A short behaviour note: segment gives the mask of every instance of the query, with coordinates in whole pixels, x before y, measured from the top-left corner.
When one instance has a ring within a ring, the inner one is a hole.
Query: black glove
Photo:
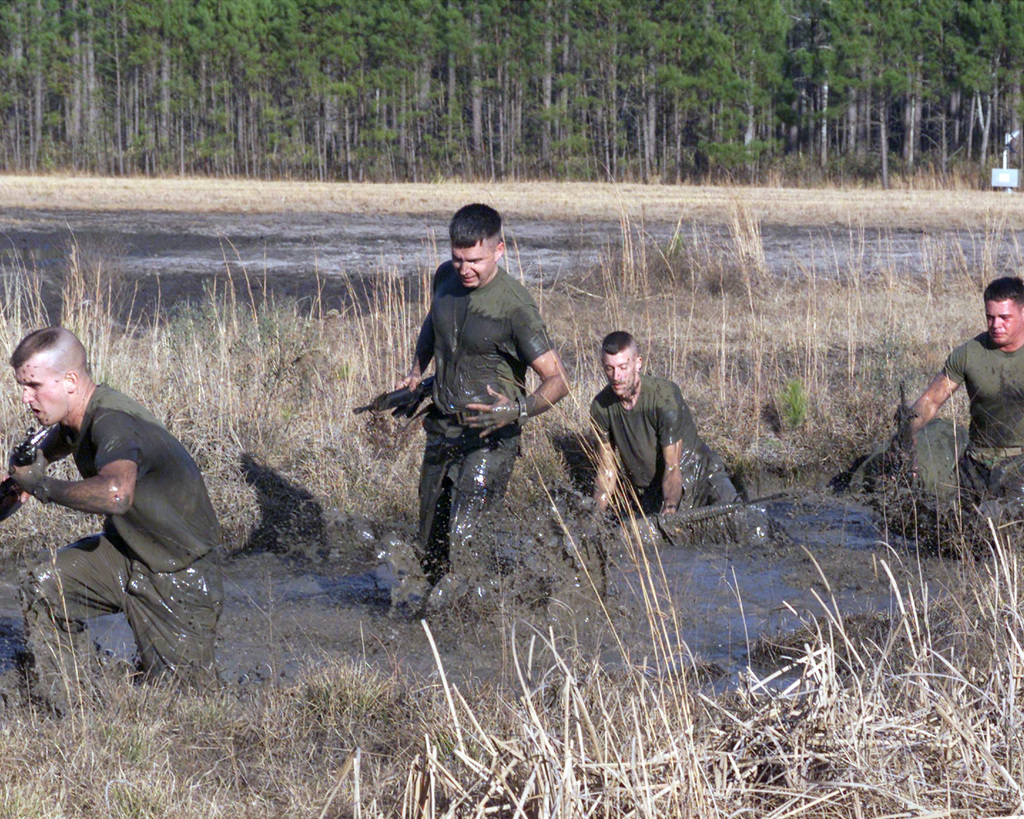
[[[527,416],[527,410],[525,401],[520,399],[503,403],[496,403],[486,410],[482,410],[476,415],[465,417],[465,425],[481,430],[481,435],[485,436],[494,431],[511,423],[524,421]]]
[[[23,466],[11,465],[11,476],[15,483],[23,490],[44,502],[49,501],[49,493],[48,480],[46,472],[48,463],[43,453],[40,449],[36,454],[33,463]]]

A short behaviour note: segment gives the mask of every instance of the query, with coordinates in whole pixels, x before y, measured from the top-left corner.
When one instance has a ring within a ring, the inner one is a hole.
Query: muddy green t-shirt
[[[615,448],[629,479],[635,487],[642,489],[661,482],[664,471],[663,448],[679,441],[683,441],[683,452],[691,451],[697,447],[699,440],[692,416],[678,386],[670,380],[642,374],[639,398],[631,410],[625,409],[609,385],[593,399],[590,411],[595,430],[602,440]]]
[[[434,339],[433,350],[436,374],[433,397],[438,410],[449,415],[463,411],[469,403],[493,403],[494,399],[488,395],[487,385],[512,399],[524,396],[526,371],[529,364],[553,348],[535,302],[524,287],[500,268],[492,280],[482,287],[465,288],[451,262],[440,265],[435,274],[430,314]]]
[[[112,528],[137,559],[156,572],[179,572],[210,551],[220,541],[220,527],[199,468],[186,450],[151,413],[139,404],[105,385],[99,385],[91,398],[77,440],[72,430],[64,428],[64,434],[73,448],[74,461],[83,478],[94,477],[105,465],[118,460],[132,460],[138,468],[132,506],[123,515],[108,515],[105,528]]]
[[[1024,446],[1024,347],[1008,354],[992,346],[986,332],[952,350],[942,370],[955,383],[967,385],[971,419],[969,437],[971,445],[985,447],[1007,447]]]

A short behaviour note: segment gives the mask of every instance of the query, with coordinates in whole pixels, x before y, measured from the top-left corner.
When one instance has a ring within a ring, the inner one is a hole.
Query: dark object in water
[[[413,418],[422,402],[432,394],[434,379],[434,375],[422,380],[415,389],[404,388],[380,394],[368,404],[353,409],[354,414],[360,414],[367,411],[374,412],[391,411],[393,417]]]
[[[764,506],[756,502],[746,503],[739,502],[697,508],[668,515],[660,514],[656,517],[658,529],[672,546],[692,546],[704,543],[739,543],[751,546],[762,545],[769,539],[771,532],[770,521]]]

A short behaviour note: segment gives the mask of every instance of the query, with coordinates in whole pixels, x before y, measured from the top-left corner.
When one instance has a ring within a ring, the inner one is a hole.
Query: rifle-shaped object
[[[423,401],[433,394],[434,375],[420,381],[417,387],[413,389],[406,387],[396,390],[380,394],[369,403],[353,409],[354,414],[360,414],[364,412],[381,412],[390,411],[394,417],[413,418]]]
[[[34,462],[40,445],[50,431],[49,427],[44,427],[37,430],[30,429],[25,439],[16,446],[10,458],[10,464],[14,466],[27,466]],[[0,498],[5,499],[9,496],[21,494],[22,490],[12,477],[8,477],[0,483]],[[15,513],[21,506],[21,502],[12,502],[0,515],[0,522]]]
[[[912,422],[918,417],[911,404],[907,403],[905,382],[900,382],[899,387],[900,400],[894,419],[896,430],[891,440],[890,445],[883,458],[883,466],[886,472],[892,474],[898,474],[912,463],[914,448],[914,443],[912,431]]]

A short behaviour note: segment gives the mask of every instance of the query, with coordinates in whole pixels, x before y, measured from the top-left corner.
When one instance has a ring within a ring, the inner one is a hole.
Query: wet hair
[[[449,234],[452,247],[463,249],[473,247],[481,242],[498,237],[501,231],[501,218],[498,212],[490,206],[483,204],[476,203],[464,206],[458,210],[452,218],[449,227]]]
[[[633,336],[629,333],[625,331],[616,331],[607,335],[602,342],[601,349],[602,355],[616,355],[630,348],[637,350],[637,345]]]
[[[993,301],[998,302],[1012,300],[1019,307],[1024,306],[1024,281],[1019,277],[1001,277],[990,282],[984,291],[983,298],[985,302]]]
[[[40,353],[53,353],[59,357],[62,366],[69,370],[74,370],[89,374],[89,367],[85,348],[74,334],[60,326],[52,326],[32,332],[20,341],[10,358],[10,364],[14,369],[18,369],[34,356]]]

